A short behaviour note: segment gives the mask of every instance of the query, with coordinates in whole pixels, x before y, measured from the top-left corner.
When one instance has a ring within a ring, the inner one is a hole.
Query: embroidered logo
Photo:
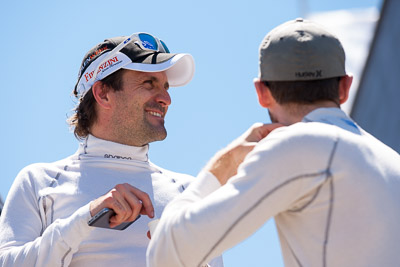
[[[117,155],[105,154],[104,153],[104,158],[108,158],[119,159],[132,160],[132,158],[130,157],[126,157]]]
[[[295,72],[295,76],[301,78],[310,77],[315,78],[322,77],[322,70],[317,70],[314,72],[310,71],[302,72]]]

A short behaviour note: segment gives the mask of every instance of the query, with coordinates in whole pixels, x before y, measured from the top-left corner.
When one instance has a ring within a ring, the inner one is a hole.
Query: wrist
[[[229,150],[223,150],[219,152],[210,160],[210,161],[205,168],[205,170],[211,172],[218,180],[221,184],[222,185],[224,185],[230,177],[236,174],[236,169],[237,167],[232,152]]]

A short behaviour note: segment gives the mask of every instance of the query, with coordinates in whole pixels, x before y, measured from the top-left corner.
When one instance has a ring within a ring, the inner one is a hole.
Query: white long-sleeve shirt
[[[275,130],[260,142],[239,167],[238,174],[230,179],[222,188],[216,178],[210,173],[202,172],[183,194],[174,199],[166,208],[150,243],[147,253],[149,267],[186,267],[199,266],[204,262],[232,247],[251,235],[269,219],[274,216],[279,235],[285,266],[331,267],[338,266],[364,267],[371,266],[400,266],[399,242],[400,238],[400,155],[365,132],[338,108],[322,108],[309,113],[302,122]]]
[[[183,191],[194,178],[187,175],[175,173],[160,168],[148,161],[148,146],[135,147],[114,143],[89,136],[80,146],[75,154],[63,160],[48,164],[34,164],[23,169],[18,175],[8,195],[0,220],[0,266],[97,266],[145,266],[145,253],[149,241],[146,235],[150,218],[144,216],[123,231],[91,227],[86,223],[90,220],[89,203],[107,192],[119,183],[128,183],[149,194],[155,209],[155,216],[160,217],[167,202]],[[211,266],[222,266],[222,259],[218,258]]]

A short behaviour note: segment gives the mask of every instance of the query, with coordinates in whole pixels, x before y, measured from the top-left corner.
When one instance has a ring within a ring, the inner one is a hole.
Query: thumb
[[[250,132],[246,139],[245,140],[249,142],[258,142],[263,139],[271,132],[275,129],[280,127],[284,126],[283,124],[275,123],[270,124],[266,124],[256,123],[251,127]]]

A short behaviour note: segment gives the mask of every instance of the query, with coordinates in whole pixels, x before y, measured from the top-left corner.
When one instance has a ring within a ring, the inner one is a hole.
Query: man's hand
[[[113,209],[116,214],[110,218],[110,227],[112,228],[124,222],[131,221],[135,220],[139,213],[143,215],[147,215],[151,218],[155,217],[154,216],[154,209],[151,201],[148,194],[126,183],[124,184],[118,184],[106,194],[91,202],[90,205],[90,213],[92,217],[97,213],[104,208],[108,208]]]
[[[273,130],[284,125],[276,123],[272,124],[267,124],[257,123],[252,126],[243,134],[235,140],[225,148],[216,154],[210,161],[204,169],[204,170],[209,171],[215,176],[223,186],[230,177],[234,176],[237,172],[237,167],[241,164],[248,153],[253,150],[254,146],[261,140],[265,137]]]

